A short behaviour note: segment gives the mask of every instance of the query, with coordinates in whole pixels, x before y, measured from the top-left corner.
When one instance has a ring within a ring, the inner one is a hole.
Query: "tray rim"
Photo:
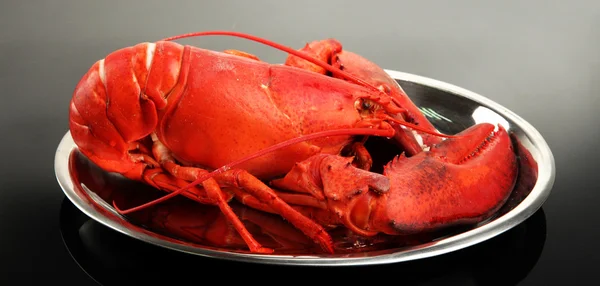
[[[469,99],[487,107],[516,123],[522,130],[534,146],[539,149],[538,172],[538,180],[529,195],[516,207],[503,215],[484,225],[450,237],[441,239],[425,247],[419,247],[404,249],[394,252],[380,255],[347,257],[347,255],[334,255],[330,256],[314,255],[268,255],[222,251],[206,248],[193,247],[188,244],[176,244],[173,239],[165,240],[159,239],[161,235],[151,236],[142,232],[137,232],[124,226],[129,222],[116,223],[110,218],[102,214],[76,194],[68,170],[68,157],[71,151],[76,147],[68,130],[65,134],[56,149],[54,164],[56,178],[66,197],[81,211],[92,219],[114,230],[141,241],[165,248],[194,255],[236,261],[269,264],[315,266],[338,266],[386,264],[421,259],[440,255],[468,247],[487,240],[501,234],[526,220],[541,207],[550,195],[555,179],[556,168],[553,154],[548,145],[540,133],[528,122],[515,113],[494,101],[474,92],[446,82],[414,74],[392,70],[384,69],[393,79],[411,82],[431,87]],[[108,210],[117,216],[123,218],[113,210]]]

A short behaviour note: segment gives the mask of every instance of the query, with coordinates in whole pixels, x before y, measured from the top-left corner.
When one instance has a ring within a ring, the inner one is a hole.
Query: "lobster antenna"
[[[301,136],[278,143],[242,158],[227,164],[204,175],[194,181],[183,187],[162,197],[149,202],[142,205],[125,210],[120,210],[113,200],[113,207],[121,214],[126,214],[152,206],[167,200],[180,194],[190,188],[198,184],[219,174],[229,170],[240,164],[268,153],[287,146],[306,141],[330,136],[345,135],[366,135],[390,137],[394,135],[393,129],[384,130],[368,128],[353,128],[349,129],[338,129],[323,131]],[[429,134],[438,135],[451,138],[457,136],[451,135],[446,135],[426,130],[410,123],[393,120],[397,123]]]
[[[272,47],[301,58],[321,67],[334,74],[345,78],[357,84],[364,86],[380,93],[384,93],[372,85],[361,79],[339,69],[337,69],[325,62],[310,56],[302,52],[269,40],[244,33],[231,31],[204,31],[202,32],[195,32],[169,37],[162,40],[163,41],[170,41],[184,38],[188,38],[200,36],[220,35],[225,36],[231,36],[243,38],[257,42]]]

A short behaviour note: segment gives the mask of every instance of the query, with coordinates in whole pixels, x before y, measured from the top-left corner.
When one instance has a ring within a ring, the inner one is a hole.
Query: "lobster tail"
[[[149,135],[156,128],[158,121],[158,110],[166,106],[166,97],[177,82],[183,50],[182,46],[175,43],[161,42],[156,44],[144,43],[121,49],[96,62],[76,85],[70,105],[70,125],[71,135],[81,151],[97,164],[109,171],[122,173],[131,178],[138,178],[145,166],[137,163],[136,159],[130,155],[129,151],[135,151],[139,145],[135,142]]]

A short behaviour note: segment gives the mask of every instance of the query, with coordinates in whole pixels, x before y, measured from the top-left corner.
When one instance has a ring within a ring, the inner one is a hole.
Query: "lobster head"
[[[377,126],[382,129],[390,128],[394,130],[394,139],[398,145],[402,147],[409,156],[419,153],[428,146],[441,142],[441,137],[430,134],[438,132],[435,128],[426,118],[408,96],[402,88],[388,73],[375,63],[355,53],[343,50],[340,42],[334,39],[326,39],[308,43],[300,50],[306,54],[330,65],[339,72],[334,72],[290,54],[285,65],[293,66],[319,73],[373,88],[373,91],[356,99],[355,106],[363,120],[358,127],[370,127]],[[397,123],[405,122],[420,128],[408,130]]]

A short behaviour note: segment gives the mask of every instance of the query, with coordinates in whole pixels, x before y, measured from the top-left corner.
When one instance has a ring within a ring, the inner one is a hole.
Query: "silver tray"
[[[540,208],[549,195],[555,179],[555,163],[551,150],[539,132],[522,118],[500,105],[478,94],[447,83],[420,76],[390,70],[386,70],[403,88],[415,103],[440,131],[453,134],[479,122],[500,123],[508,130],[514,141],[520,144],[520,150],[531,157],[520,154],[521,162],[528,158],[527,166],[522,166],[516,188],[509,200],[494,218],[473,227],[423,243],[356,253],[331,254],[255,254],[244,251],[210,246],[182,239],[154,231],[119,214],[113,208],[106,192],[106,181],[119,179],[117,175],[92,170],[94,166],[87,164],[73,164],[77,149],[69,132],[64,135],[55,153],[55,174],[59,184],[70,201],[80,210],[88,216],[112,229],[144,242],[194,255],[230,260],[270,264],[335,266],[350,265],[368,265],[400,262],[435,256],[465,248],[489,239],[502,233],[523,222]],[[87,174],[91,184],[81,184],[81,178],[75,178],[69,168],[84,168],[78,172]],[[85,160],[84,156],[79,156],[79,160]]]

